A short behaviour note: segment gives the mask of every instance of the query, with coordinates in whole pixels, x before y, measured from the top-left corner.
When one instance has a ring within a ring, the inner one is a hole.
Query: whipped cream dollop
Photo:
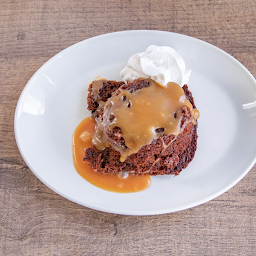
[[[143,52],[132,55],[129,59],[126,66],[120,73],[122,78],[125,83],[130,82],[136,79],[141,78],[149,78],[164,86],[166,86],[168,82],[173,82],[181,86],[188,83],[191,70],[186,70],[185,63],[181,56],[173,49],[169,47],[165,46],[158,47],[160,46],[151,45]]]

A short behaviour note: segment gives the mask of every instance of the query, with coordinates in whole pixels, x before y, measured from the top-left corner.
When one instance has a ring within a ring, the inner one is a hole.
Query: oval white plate
[[[15,135],[20,152],[28,166],[40,180],[50,188],[64,197],[79,204],[98,210],[114,213],[133,215],[149,215],[173,212],[189,208],[201,204],[214,198],[225,192],[243,178],[256,161],[256,85],[255,80],[246,68],[231,56],[218,48],[197,39],[174,33],[158,31],[126,31],[103,35],[86,40],[69,47],[52,58],[37,71],[24,88],[17,105],[15,116]],[[170,176],[152,177],[152,183],[149,189],[138,193],[122,194],[105,191],[95,187],[79,176],[74,167],[72,157],[72,135],[79,122],[89,115],[86,101],[88,84],[99,75],[108,79],[120,80],[119,73],[132,54],[143,51],[151,44],[162,46],[170,46],[180,53],[184,59],[187,68],[192,69],[191,77],[188,85],[193,94],[197,106],[201,114],[199,121],[198,136],[198,148],[194,159],[187,168],[176,177]]]

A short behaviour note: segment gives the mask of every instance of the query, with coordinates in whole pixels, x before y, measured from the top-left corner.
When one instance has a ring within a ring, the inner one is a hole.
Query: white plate
[[[15,115],[15,135],[20,152],[28,166],[40,180],[50,188],[64,197],[79,204],[98,210],[114,213],[132,215],[149,215],[173,212],[189,208],[206,202],[222,194],[242,179],[254,164],[256,159],[256,81],[245,67],[227,53],[203,41],[183,35],[168,32],[156,31],[126,31],[103,35],[86,40],[69,47],[52,58],[37,71],[27,84],[22,93],[18,102]],[[108,79],[120,80],[119,72],[125,65],[129,57],[134,53],[143,51],[151,44],[162,46],[170,46],[180,53],[185,61],[187,68],[192,69],[191,77],[188,85],[193,94],[197,107],[201,114],[199,121],[198,136],[198,148],[194,159],[187,168],[176,177],[170,176],[152,177],[152,183],[149,189],[138,193],[122,194],[110,192],[95,187],[79,176],[74,167],[72,156],[72,135],[79,122],[89,115],[86,101],[88,84],[99,75]]]

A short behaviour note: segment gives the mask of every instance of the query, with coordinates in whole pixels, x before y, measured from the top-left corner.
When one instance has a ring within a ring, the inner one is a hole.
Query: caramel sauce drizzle
[[[135,91],[124,90],[116,96],[112,96],[109,100],[111,105],[110,110],[111,115],[115,117],[111,124],[110,122],[109,129],[111,130],[116,126],[121,128],[122,135],[129,150],[121,153],[121,161],[125,160],[127,156],[133,153],[137,153],[142,146],[149,144],[152,140],[161,136],[170,134],[177,135],[181,132],[181,127],[180,123],[183,116],[182,111],[182,107],[185,105],[190,109],[192,117],[191,121],[195,121],[199,116],[198,110],[193,108],[191,104],[187,99],[182,88],[178,85],[171,82],[165,87],[159,85],[154,81],[148,78],[149,86],[139,90]]]
[[[151,179],[149,175],[133,175],[126,173],[121,172],[117,174],[104,174],[98,173],[89,165],[87,161],[83,161],[85,153],[85,149],[93,146],[91,140],[94,133],[96,124],[93,118],[89,117],[83,120],[77,127],[73,135],[73,155],[74,165],[78,173],[86,180],[90,183],[102,189],[114,192],[123,193],[129,193],[141,191],[147,189],[151,183]]]

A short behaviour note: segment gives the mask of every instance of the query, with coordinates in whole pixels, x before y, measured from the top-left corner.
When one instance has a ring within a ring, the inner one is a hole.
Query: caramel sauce
[[[93,118],[89,117],[81,122],[76,129],[73,135],[73,158],[75,167],[78,173],[86,180],[92,184],[102,189],[114,192],[125,193],[136,192],[144,190],[150,186],[151,180],[150,175],[128,175],[124,174],[120,175],[106,174],[102,174],[95,172],[91,166],[87,162],[83,160],[85,153],[85,149],[92,146],[92,137],[95,131],[95,122]]]
[[[92,86],[93,93],[94,95],[98,94],[100,89],[102,85],[102,82],[107,81],[107,80],[103,78],[99,78],[99,79],[93,81],[93,88]]]
[[[182,112],[182,108],[185,104],[190,109],[192,117],[190,122],[196,123],[196,119],[200,116],[198,110],[193,108],[191,104],[187,99],[182,88],[178,85],[176,83],[170,82],[165,87],[161,86],[151,79],[147,79],[149,86],[136,91],[130,90],[123,90],[117,95],[112,96],[105,107],[106,115],[108,120],[110,115],[115,117],[109,125],[109,130],[112,130],[116,126],[120,128],[128,150],[122,151],[120,161],[124,161],[127,157],[133,153],[137,153],[142,146],[149,144],[152,140],[161,136],[170,134],[177,135],[181,132],[181,127],[180,122],[183,115]]]

